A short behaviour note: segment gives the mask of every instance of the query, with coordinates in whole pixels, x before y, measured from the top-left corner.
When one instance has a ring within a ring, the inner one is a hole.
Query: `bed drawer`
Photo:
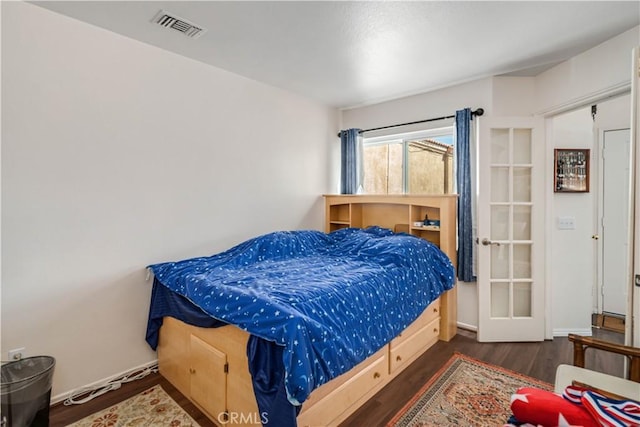
[[[439,317],[438,317],[411,335],[407,335],[404,339],[395,345],[390,347],[390,351],[389,370],[392,375],[403,369],[416,359],[427,348],[434,344],[439,338]]]
[[[303,409],[298,418],[298,427],[336,426],[348,416],[353,410],[371,397],[388,382],[388,363],[386,347],[374,355],[373,360],[368,361],[366,367],[353,375],[329,393],[318,400],[312,398],[303,405]],[[351,411],[346,415],[342,414],[347,410]]]
[[[440,317],[440,300],[438,299],[430,304],[417,319],[400,334],[396,338],[391,341],[391,349],[401,344],[406,340],[412,337],[417,332],[436,319]]]

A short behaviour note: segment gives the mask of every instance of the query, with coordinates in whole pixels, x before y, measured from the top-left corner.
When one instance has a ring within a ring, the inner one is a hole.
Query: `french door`
[[[544,248],[545,152],[543,119],[534,117],[483,117],[480,121],[480,128],[478,148],[478,278],[478,340],[486,342],[493,341],[540,341],[544,339],[545,326],[544,287]]]

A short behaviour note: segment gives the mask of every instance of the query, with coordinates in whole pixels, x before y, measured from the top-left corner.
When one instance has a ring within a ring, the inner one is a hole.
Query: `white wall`
[[[355,127],[364,129],[437,117],[448,116],[454,114],[456,110],[467,107],[472,109],[485,108],[485,114],[491,114],[492,104],[493,79],[488,78],[424,94],[409,97],[361,108],[346,110],[342,113],[343,128]],[[477,327],[477,290],[475,284],[460,282],[458,286],[458,323],[472,329]],[[385,130],[387,134],[395,132],[415,130],[419,125],[421,129],[441,127],[445,125],[451,125],[452,119],[407,127]]]
[[[454,114],[456,110],[467,107],[474,109],[482,106],[487,113],[491,113],[490,101],[491,97],[491,79],[487,78],[453,87],[364,107],[346,110],[342,111],[342,124],[344,129],[354,127],[364,129],[415,121],[435,117],[448,116]],[[386,130],[382,132],[367,134],[367,137],[400,132],[408,132],[416,129],[428,129],[451,125],[452,120],[448,120]]]
[[[630,127],[630,95],[623,95],[597,103],[596,121],[592,119],[590,106],[555,116],[549,122],[548,137],[549,157],[552,158],[554,148],[587,148],[591,150],[591,159],[590,192],[577,194],[556,193],[552,195],[551,242],[550,273],[553,285],[551,298],[552,304],[552,327],[554,336],[563,336],[569,333],[580,333],[588,335],[591,333],[591,314],[596,308],[596,282],[597,246],[598,242],[590,237],[599,233],[597,208],[599,171],[598,139],[604,130],[626,128]],[[558,230],[557,221],[560,216],[576,217],[576,230]],[[567,310],[566,301],[572,301],[571,309]]]
[[[591,191],[587,193],[554,193],[552,200],[552,215],[548,223],[551,228],[551,241],[548,246],[551,250],[551,259],[550,272],[552,279],[552,319],[554,335],[565,335],[570,332],[590,335],[592,304],[592,293],[595,276],[594,270],[596,243],[591,237],[594,233],[597,182],[593,182],[593,175],[590,184]],[[589,109],[585,108],[555,117],[547,134],[550,138],[549,144],[552,148],[580,148],[591,149],[591,168],[593,173],[595,154],[595,142],[593,136],[593,123]],[[573,217],[575,221],[575,230],[559,230],[557,224],[558,217]]]
[[[535,77],[494,77],[432,92],[342,112],[343,128],[355,127],[368,128],[452,114],[455,110],[465,107],[483,107],[488,115],[531,115],[538,112],[547,112],[562,109],[579,102],[585,103],[608,90],[626,90],[631,76],[631,51],[640,39],[640,27],[636,27]],[[477,294],[475,284],[460,283],[458,290],[458,320],[462,326],[477,327]],[[567,285],[555,282],[570,275],[574,266],[573,262],[568,264],[556,263],[546,266],[554,271],[551,286],[555,295],[555,288]],[[559,315],[559,319],[552,318],[551,328],[564,331],[576,327],[570,320]],[[553,311],[560,310],[573,311],[573,304],[564,304],[565,300],[557,299],[558,307],[552,302]],[[583,218],[576,212],[579,224],[591,224],[592,216]],[[579,291],[573,285],[562,289],[568,294]],[[556,227],[552,217],[547,223],[547,227]],[[575,313],[580,319],[584,318],[580,308]],[[547,148],[552,150],[552,145],[547,140]],[[560,205],[557,212],[563,211],[564,207]],[[551,171],[550,163],[544,167]],[[548,237],[554,231],[550,229],[547,233]],[[437,124],[428,124],[433,128]],[[590,313],[590,301],[587,306]]]
[[[620,90],[628,90],[630,83],[632,49],[640,44],[640,26],[637,26],[543,73],[536,77],[535,100],[536,112],[546,112],[554,110],[562,110],[575,103],[586,102],[604,91],[616,88]]]
[[[212,254],[255,235],[279,229],[322,228],[324,210],[321,195],[335,186],[336,137],[338,112],[297,96],[121,36],[26,3],[2,1],[2,359],[11,348],[26,347],[27,355],[46,354],[56,357],[53,396],[152,361],[156,357],[144,341],[151,282],[145,280],[146,264]]]
[[[493,114],[500,116],[530,116],[534,110],[535,88],[535,83],[536,79],[533,77],[521,77],[501,76],[493,79],[492,84],[492,100]]]
[[[630,93],[597,103],[596,126],[600,131],[627,128],[630,126],[630,114],[631,104]]]

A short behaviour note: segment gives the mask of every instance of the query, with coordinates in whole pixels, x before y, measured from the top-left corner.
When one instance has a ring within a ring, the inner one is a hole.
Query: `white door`
[[[628,242],[629,224],[629,179],[630,133],[629,129],[603,131],[603,146],[602,150],[603,164],[602,225],[602,312],[624,315],[627,311],[629,246]]]
[[[478,147],[478,275],[478,341],[543,341],[545,332],[544,281],[544,206],[545,166],[544,122],[542,118],[530,117],[489,117],[480,119],[480,135]]]

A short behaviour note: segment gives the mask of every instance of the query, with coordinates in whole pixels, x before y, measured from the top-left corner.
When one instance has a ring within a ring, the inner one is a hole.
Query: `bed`
[[[341,417],[358,401],[394,376],[389,358],[395,356],[390,346],[395,340],[397,349],[423,346],[437,337],[439,318],[439,297],[455,285],[454,268],[448,256],[433,243],[410,233],[396,233],[380,226],[354,227],[347,222],[327,233],[310,230],[276,232],[250,239],[224,252],[212,256],[151,265],[154,281],[147,334],[148,343],[159,350],[160,370],[176,387],[199,406],[217,424],[294,426],[301,407],[302,425],[329,425],[339,419],[314,416],[310,406],[319,414],[342,404]],[[424,338],[412,341],[401,338],[408,331]],[[357,388],[369,389],[353,393],[354,383]]]

